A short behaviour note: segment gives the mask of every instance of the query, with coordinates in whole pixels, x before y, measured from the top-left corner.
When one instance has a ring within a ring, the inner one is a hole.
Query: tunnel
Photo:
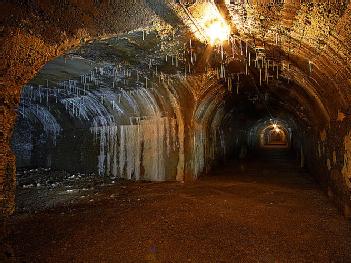
[[[351,3],[347,0],[324,1],[276,0],[143,0],[139,1],[105,0],[78,1],[74,0],[4,0],[1,5],[0,149],[0,261],[9,262],[283,262],[347,262],[351,261],[351,79]]]

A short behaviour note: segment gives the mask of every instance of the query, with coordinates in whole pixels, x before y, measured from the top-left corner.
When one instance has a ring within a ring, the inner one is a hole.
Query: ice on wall
[[[36,102],[44,102],[48,103],[49,91],[40,87],[38,89],[34,89],[33,86],[30,86],[25,88],[23,93],[21,102],[19,106],[18,111],[21,117],[26,120],[32,123],[40,123],[45,133],[52,138],[54,144],[56,144],[56,139],[59,134],[61,130],[61,127],[51,112],[50,112],[48,107]]]
[[[55,142],[62,129],[55,117],[58,111],[64,111],[69,118],[80,121],[83,127],[90,127],[89,131],[93,134],[99,146],[99,154],[97,158],[98,165],[97,170],[100,175],[111,175],[127,179],[161,181],[166,180],[166,171],[167,161],[170,153],[176,151],[178,142],[177,121],[173,118],[167,117],[166,113],[162,112],[159,106],[156,92],[151,87],[146,87],[146,83],[136,82],[133,90],[129,84],[127,89],[123,86],[125,79],[131,77],[132,71],[121,66],[108,65],[97,67],[89,73],[81,75],[78,80],[68,80],[62,81],[53,86],[47,82],[47,85],[29,85],[24,88],[19,112],[27,121],[32,122],[36,119],[42,124],[44,132],[53,137]]]
[[[99,139],[100,143],[99,170],[100,174],[108,173],[125,179],[161,181],[166,180],[165,169],[169,154],[175,149],[177,140],[174,130],[176,126],[176,120],[165,117],[157,117],[143,120],[140,119],[136,120],[136,124],[92,128],[92,130]]]
[[[206,158],[205,154],[206,136],[205,129],[204,129],[199,125],[195,128],[194,137],[193,144],[194,142],[193,149],[193,171],[195,176],[199,176],[202,171],[203,173],[203,171],[205,167],[205,158]]]

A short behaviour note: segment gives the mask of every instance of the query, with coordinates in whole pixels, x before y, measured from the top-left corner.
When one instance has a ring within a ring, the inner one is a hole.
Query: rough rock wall
[[[4,212],[11,212],[13,208],[12,204],[14,189],[14,157],[9,146],[10,137],[15,120],[15,111],[19,102],[20,90],[47,61],[69,49],[91,39],[111,35],[149,25],[155,15],[170,11],[163,1],[137,1],[131,6],[129,1],[86,1],[82,4],[75,1],[34,1],[6,1],[3,6],[1,21],[5,26],[1,28],[1,44],[0,51],[2,63],[0,67],[1,74],[0,107],[0,122],[1,126],[0,141],[0,202]],[[279,5],[275,8],[262,6],[247,8],[242,17],[249,20],[240,22],[240,17],[233,17],[243,26],[252,24],[251,28],[241,29],[248,31],[250,35],[254,35],[257,42],[266,42],[267,54],[277,54],[282,62],[282,77],[296,81],[314,99],[315,103],[301,105],[307,108],[313,118],[309,120],[317,126],[307,133],[312,143],[305,142],[306,152],[330,151],[333,159],[333,152],[336,147],[336,160],[343,160],[337,156],[344,152],[344,138],[349,130],[349,113],[345,115],[344,125],[333,122],[338,118],[338,112],[350,112],[350,54],[349,50],[350,42],[351,5],[327,4],[293,4]],[[180,171],[184,165],[185,174],[193,172],[193,165],[185,163],[187,156],[191,158],[193,138],[189,129],[178,128],[178,133],[184,133],[184,158],[177,167]],[[311,165],[323,175],[324,181],[331,176],[323,171],[324,167],[331,167],[333,162],[328,158],[321,160],[310,155]],[[337,182],[334,187],[340,191],[335,194],[344,206],[350,194]],[[323,129],[327,130],[326,146],[321,145],[318,133]],[[201,141],[208,132],[202,127],[195,137]],[[191,124],[191,113],[184,116],[184,126]],[[198,149],[202,156],[210,148],[206,146]],[[333,174],[340,174],[343,166],[338,166]],[[177,104],[180,100],[173,99],[173,103]],[[278,42],[279,49],[274,48]],[[178,22],[172,18],[170,22]]]
[[[306,165],[312,173],[318,180],[328,195],[336,204],[346,217],[350,218],[351,198],[350,175],[350,146],[349,135],[351,128],[349,119],[342,122],[334,123],[328,128],[320,130],[317,134],[307,133],[301,139],[301,143],[303,147],[306,158]]]
[[[138,81],[135,87],[127,73],[121,68],[105,65],[80,76],[79,80],[62,80],[53,88],[51,83],[46,86],[30,84],[23,89],[21,101],[18,111],[18,118],[12,142],[17,158],[17,167],[44,167],[75,172],[89,171],[104,176],[110,176],[135,180],[147,180],[156,181],[175,180],[184,181],[184,165],[189,166],[187,179],[193,179],[231,152],[231,145],[235,138],[235,131],[230,130],[233,114],[228,114],[224,108],[226,91],[212,72],[207,75],[187,77],[177,75],[155,83],[148,80],[148,87]],[[114,84],[123,82],[127,78],[130,82],[127,90]],[[78,61],[73,60],[70,64],[81,65],[85,60],[79,57]],[[69,64],[65,64],[68,70]]]
[[[0,66],[0,122],[1,126],[0,141],[0,210],[6,214],[10,213],[14,210],[15,164],[15,158],[10,149],[10,139],[15,121],[16,111],[22,86],[29,82],[42,66],[48,61],[69,49],[89,40],[132,30],[150,25],[156,15],[153,9],[157,6],[158,15],[168,11],[164,1],[135,1],[132,6],[129,1],[86,1],[82,2],[71,0],[54,1],[34,0],[32,1],[3,1],[1,13],[1,37],[0,58],[3,62]]]
[[[280,64],[280,77],[298,85],[298,89],[304,90],[310,99],[302,100],[296,96],[299,92],[290,92],[287,104],[295,98],[299,99],[303,108],[308,112],[307,122],[302,124],[299,130],[299,140],[303,147],[306,158],[306,164],[332,197],[345,215],[350,216],[350,189],[347,185],[345,179],[350,171],[343,164],[348,162],[348,156],[345,149],[345,137],[350,132],[351,90],[350,74],[351,70],[351,55],[350,50],[351,36],[350,32],[351,24],[351,5],[348,1],[332,2],[328,1],[312,2],[290,1],[285,4],[269,5],[234,5],[227,3],[227,7],[234,27],[240,35],[243,42],[252,46],[264,48],[265,57],[272,59],[273,63]],[[296,118],[300,123],[301,119],[296,108],[295,113]],[[273,80],[270,86],[275,86]]]

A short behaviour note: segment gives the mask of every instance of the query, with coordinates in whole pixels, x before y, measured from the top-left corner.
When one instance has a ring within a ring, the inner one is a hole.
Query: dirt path
[[[10,226],[11,236],[7,246],[19,262],[333,262],[351,262],[351,223],[343,219],[330,201],[319,189],[318,185],[304,172],[297,169],[292,161],[279,157],[262,159],[245,164],[232,163],[214,172],[209,176],[191,184],[165,183],[139,183],[109,186],[103,189],[99,199],[92,201],[88,200],[72,205],[67,205],[35,214],[14,215]]]

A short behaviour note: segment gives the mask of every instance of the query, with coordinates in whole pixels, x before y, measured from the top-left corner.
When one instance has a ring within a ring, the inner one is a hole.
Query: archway
[[[219,83],[224,87],[228,87],[240,94],[242,86],[252,90],[269,86],[269,92],[259,91],[258,98],[272,97],[277,103],[275,108],[284,107],[285,114],[291,114],[301,122],[296,133],[296,139],[293,143],[300,144],[309,158],[311,168],[324,178],[330,178],[332,170],[343,170],[342,162],[331,162],[333,158],[326,153],[337,151],[336,157],[342,160],[343,142],[335,143],[335,139],[346,136],[349,123],[348,113],[349,97],[347,76],[350,70],[346,50],[347,41],[340,41],[341,38],[348,39],[349,5],[322,4],[312,5],[297,3],[280,4],[273,7],[250,5],[245,6],[223,3],[218,5],[219,10],[226,11],[234,34],[231,42],[224,49],[225,56],[230,58],[230,47],[234,46],[234,59],[224,65],[227,71],[235,74],[228,78],[221,77],[222,72],[214,72],[215,76],[219,74]],[[10,149],[9,143],[15,119],[15,111],[18,104],[21,87],[31,79],[39,68],[48,60],[81,43],[94,39],[149,25],[153,19],[154,14],[166,19],[166,23],[174,25],[180,22],[193,32],[195,22],[186,18],[190,14],[196,21],[201,14],[202,3],[189,6],[188,12],[184,12],[184,6],[150,1],[136,5],[132,8],[122,8],[119,4],[107,2],[93,2],[82,5],[78,5],[70,1],[58,2],[53,5],[48,5],[38,0],[34,6],[32,2],[20,3],[6,3],[7,14],[16,14],[11,18],[5,18],[6,26],[4,30],[5,41],[1,52],[4,56],[1,97],[3,102],[1,120],[3,127],[1,138],[1,146],[3,158],[1,168],[3,181],[2,194],[3,211],[13,211],[14,157]],[[349,194],[349,189],[339,184],[337,179],[328,182],[336,189],[342,189],[335,195],[337,203],[342,207],[350,205],[345,203]],[[24,30],[16,26],[24,21],[22,13],[15,10],[19,7],[28,9],[32,13],[40,14],[23,25]],[[192,144],[192,132],[188,130],[184,140],[184,152],[191,160]],[[39,26],[51,9],[60,9],[69,11],[49,16],[48,25],[44,30]],[[320,30],[312,30],[315,20],[338,30],[337,33]],[[297,26],[288,31],[284,23],[295,20],[300,21],[309,21],[302,30]],[[185,174],[192,174],[192,166],[184,164]],[[192,89],[188,89],[195,95],[191,100],[195,101],[202,95]],[[249,16],[240,16],[240,8],[245,8]],[[190,114],[183,121],[192,127]],[[249,97],[250,101],[258,101],[253,92]],[[91,19],[85,15],[89,9],[93,14]],[[328,13],[334,13],[335,20],[327,17]],[[247,80],[239,76],[247,74],[251,76]],[[224,104],[226,112],[230,112],[229,104]],[[318,16],[319,10],[330,10]],[[273,82],[274,74],[278,74],[278,80]],[[334,94],[333,99],[328,99],[328,94]],[[255,54],[261,62],[254,61]],[[261,103],[257,103],[258,107],[266,107]],[[323,39],[323,44],[315,39]],[[116,17],[122,21],[111,20]],[[252,35],[260,36],[252,39]],[[35,52],[35,60],[31,57]],[[57,24],[56,17],[61,22]],[[240,37],[239,31],[245,38]],[[263,13],[267,15],[255,16]],[[250,63],[248,57],[252,55]],[[251,25],[248,29],[245,24]],[[335,34],[339,36],[336,41]],[[339,121],[343,127],[338,126]]]

